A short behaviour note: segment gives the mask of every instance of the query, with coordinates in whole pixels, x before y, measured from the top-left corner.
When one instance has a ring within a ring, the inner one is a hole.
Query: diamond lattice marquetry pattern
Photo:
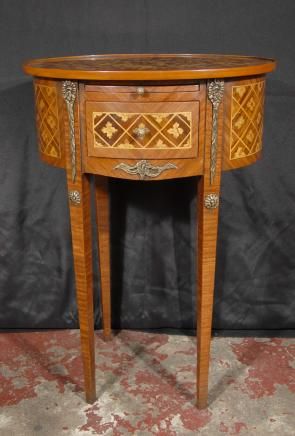
[[[230,153],[230,159],[232,160],[249,156],[256,153],[261,150],[262,144],[263,120],[264,94],[265,81],[259,81],[248,85],[233,86],[232,91],[232,105],[231,128]]]
[[[115,148],[138,149],[146,148],[153,149],[180,149],[192,147],[191,132],[192,115],[191,112],[163,113],[134,113],[112,112],[93,112],[93,119],[94,148]]]
[[[39,146],[42,153],[55,158],[61,158],[60,141],[60,135],[58,117],[58,110],[57,91],[55,87],[51,86],[35,84],[36,118],[39,141]]]

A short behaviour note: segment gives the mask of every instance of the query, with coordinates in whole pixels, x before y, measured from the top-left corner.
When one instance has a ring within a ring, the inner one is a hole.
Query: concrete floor
[[[79,331],[60,331],[24,333],[4,333],[0,335],[0,436],[46,436],[137,435],[141,436],[158,435],[204,435],[208,436],[229,435],[289,435],[295,435],[295,339],[213,338],[210,384],[210,404],[207,410],[200,411],[195,408],[195,372],[196,350],[194,338],[185,336],[123,331],[117,335],[109,342],[104,342],[100,332],[96,333],[97,390],[98,400],[92,407],[84,403],[82,369],[79,351]]]

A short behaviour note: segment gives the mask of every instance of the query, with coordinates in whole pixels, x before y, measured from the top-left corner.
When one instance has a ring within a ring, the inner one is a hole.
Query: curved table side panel
[[[265,85],[265,76],[258,76],[258,77],[243,79],[236,79],[232,81],[226,81],[224,97],[224,109],[225,107],[224,120],[223,153],[223,170],[229,170],[242,167],[247,166],[257,161],[261,157],[263,126],[264,105]]]
[[[36,123],[39,151],[41,159],[47,163],[58,167],[65,168],[64,141],[64,131],[63,127],[64,111],[64,103],[62,98],[61,87],[62,82],[59,80],[51,80],[36,78],[34,79],[35,101]]]

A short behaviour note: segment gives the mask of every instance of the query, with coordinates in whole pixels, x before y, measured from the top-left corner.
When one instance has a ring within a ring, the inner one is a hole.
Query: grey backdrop
[[[268,79],[266,104],[263,160],[251,167],[223,174],[215,297],[214,327],[217,332],[251,334],[276,330],[275,334],[290,334],[294,328],[295,246],[295,187],[294,164],[295,159],[294,126],[295,67],[294,30],[295,4],[294,0],[225,0],[221,1],[177,0],[83,0],[0,0],[0,42],[1,46],[0,79],[0,328],[64,328],[77,327],[77,316],[65,179],[63,171],[41,163],[38,158],[34,121],[33,93],[31,79],[23,74],[20,64],[29,58],[65,55],[122,52],[186,52],[246,54],[277,58],[279,67]],[[195,326],[194,250],[195,232],[196,179],[149,183],[111,180],[112,214],[113,326],[128,328],[161,328],[190,329]],[[100,328],[99,294],[95,272],[96,326]],[[97,250],[94,244],[95,265],[97,261]]]

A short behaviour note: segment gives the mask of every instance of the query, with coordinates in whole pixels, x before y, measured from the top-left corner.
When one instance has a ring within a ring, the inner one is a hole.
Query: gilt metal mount
[[[219,198],[218,194],[213,193],[209,193],[205,198],[204,202],[204,206],[208,209],[214,209],[218,208],[219,204]]]
[[[81,203],[81,199],[80,192],[76,190],[72,190],[74,191],[69,191],[68,195],[69,197],[70,202],[75,205],[79,205]]]
[[[62,94],[67,106],[68,115],[69,121],[70,136],[71,158],[72,182],[75,182],[76,176],[76,148],[75,137],[74,114],[74,105],[76,97],[77,91],[77,86],[75,82],[69,81],[64,81],[62,85]]]
[[[177,165],[170,163],[160,166],[155,166],[150,163],[146,160],[139,160],[135,165],[131,166],[125,163],[121,163],[114,167],[114,169],[118,169],[124,171],[129,174],[134,175],[138,175],[141,180],[145,179],[147,177],[151,177],[151,178],[159,176],[163,171],[171,169],[177,169]]]
[[[216,172],[217,155],[218,145],[218,112],[219,106],[222,100],[224,91],[224,81],[215,79],[216,80],[209,81],[208,90],[208,97],[211,102],[213,107],[212,120],[212,126],[211,149],[210,174],[210,183],[213,184]]]

